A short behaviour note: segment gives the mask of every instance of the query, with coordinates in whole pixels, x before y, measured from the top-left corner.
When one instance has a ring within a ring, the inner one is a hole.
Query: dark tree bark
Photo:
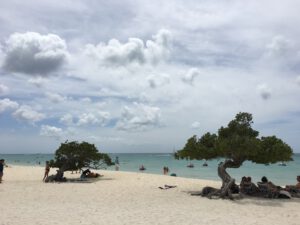
[[[206,187],[202,190],[203,194],[202,196],[206,196],[210,198],[213,196],[217,196],[222,198],[226,198],[233,199],[232,192],[232,191],[236,185],[235,183],[235,179],[234,179],[227,173],[226,169],[229,168],[238,168],[242,165],[243,161],[241,160],[234,160],[228,159],[223,162],[220,163],[218,167],[218,174],[219,176],[222,180],[222,185],[220,189],[213,189],[215,190],[208,193],[207,194],[207,190],[214,190],[209,187]]]
[[[57,171],[55,175],[52,175],[46,178],[45,181],[46,183],[51,182],[65,182],[66,180],[66,178],[64,178],[64,173],[67,169],[68,168],[67,163],[65,164],[60,168]]]

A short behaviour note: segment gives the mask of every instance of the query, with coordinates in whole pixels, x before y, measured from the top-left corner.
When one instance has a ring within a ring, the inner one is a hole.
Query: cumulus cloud
[[[69,114],[66,114],[60,118],[60,122],[66,125],[72,125],[73,123],[73,116],[72,115],[68,113]]]
[[[119,121],[117,122],[116,126],[118,130],[138,131],[145,130],[159,125],[161,116],[160,109],[157,107],[153,107],[142,104],[136,103],[135,102],[133,107],[124,106],[123,110],[122,115]]]
[[[5,51],[4,63],[3,67],[8,71],[13,72],[26,73],[24,74],[46,75],[58,69],[65,61],[68,55],[65,41],[58,36],[54,34],[41,35],[41,34],[33,32],[27,32],[25,33],[15,33],[11,35],[6,42]]]
[[[48,93],[50,92],[46,93],[46,97],[52,102],[54,103],[58,103],[62,102],[66,100],[66,97],[64,97],[56,93]]]
[[[265,84],[261,84],[259,85],[258,85],[257,89],[260,95],[264,100],[268,100],[271,96],[271,89]]]
[[[13,110],[19,107],[19,104],[18,103],[7,98],[3,98],[5,99],[1,99],[0,102],[0,113],[1,113],[8,110]]]
[[[201,123],[197,121],[196,121],[192,123],[191,128],[196,129],[200,128],[201,127]]]
[[[53,126],[46,125],[42,125],[40,131],[40,135],[43,136],[59,138],[63,135],[63,130],[60,128]]]
[[[283,56],[287,54],[293,46],[290,40],[287,39],[282,36],[277,36],[273,37],[270,43],[266,45],[267,51],[268,56]]]
[[[23,105],[19,107],[13,114],[14,117],[19,120],[28,122],[34,124],[36,122],[40,121],[45,118],[45,115],[34,110],[29,106],[25,105]]]
[[[89,55],[98,61],[101,65],[108,66],[125,66],[131,64],[143,65],[144,64],[150,64],[154,65],[158,63],[167,59],[169,55],[170,51],[171,43],[171,33],[167,30],[160,30],[157,34],[153,36],[153,40],[147,40],[145,44],[144,41],[138,38],[129,38],[127,43],[122,43],[118,40],[112,38],[107,44],[103,43],[100,43],[96,46],[91,44],[87,45],[85,50],[85,54]]]
[[[9,88],[3,84],[0,83],[0,95],[6,94],[8,92]]]
[[[192,69],[189,69],[187,73],[183,76],[182,80],[187,83],[191,85],[195,84],[194,83],[195,78],[200,74],[200,73],[199,69],[195,68],[190,68]]]
[[[103,125],[109,120],[110,116],[111,115],[107,112],[103,112],[101,111],[94,114],[95,113],[84,113],[80,115],[79,115],[77,123],[78,126],[87,125]]]
[[[39,88],[40,88],[45,84],[47,80],[41,77],[34,77],[36,78],[32,78],[28,80],[29,83]]]
[[[146,78],[147,81],[150,87],[154,89],[158,87],[160,87],[164,85],[169,83],[170,82],[170,78],[169,75],[165,74],[158,74],[154,75],[151,75]]]

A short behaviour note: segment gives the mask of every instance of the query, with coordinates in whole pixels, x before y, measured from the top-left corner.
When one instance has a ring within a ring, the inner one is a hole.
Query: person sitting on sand
[[[87,178],[88,174],[92,172],[88,169],[87,169],[83,171],[81,175],[81,178]]]
[[[50,168],[49,161],[46,161],[45,169],[44,178],[43,176],[43,181],[46,181],[44,180],[48,177],[50,170]]]
[[[278,190],[282,188],[279,186],[277,186],[270,181],[268,181],[267,177],[263,176],[261,179],[261,183],[264,184],[266,184],[268,188],[272,190],[273,189],[274,190]]]
[[[100,176],[103,176],[101,175],[100,174],[91,172],[88,168],[87,170],[83,171],[81,177],[82,178],[96,178]]]
[[[290,191],[300,192],[300,175],[298,175],[296,179],[297,179],[297,184],[295,185],[286,185],[285,190]]]
[[[258,193],[259,191],[258,187],[253,183],[252,184],[252,179],[251,177],[247,177],[243,176],[240,185],[240,189],[241,193],[251,195]]]
[[[100,174],[91,172],[91,174],[90,172],[87,176],[87,178],[96,178],[100,176],[103,176],[101,175]]]

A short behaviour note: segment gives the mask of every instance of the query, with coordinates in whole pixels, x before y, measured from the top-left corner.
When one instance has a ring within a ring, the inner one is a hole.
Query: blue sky
[[[211,0],[139,1],[128,0],[116,1],[28,0],[24,1],[2,0],[0,10],[0,153],[52,153],[65,140],[84,140],[94,143],[104,152],[171,152],[182,147],[191,135],[201,135],[207,131],[216,132],[219,127],[227,124],[238,112],[245,111],[253,114],[255,127],[262,136],[275,135],[287,142],[296,152],[300,152],[300,75],[300,16],[298,12],[300,2],[296,0],[276,1],[267,0],[253,1],[224,0],[218,1]]]

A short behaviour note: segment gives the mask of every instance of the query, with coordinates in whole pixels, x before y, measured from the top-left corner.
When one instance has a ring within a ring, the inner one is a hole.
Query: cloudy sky
[[[276,135],[292,146],[295,152],[300,152],[300,13],[300,0],[255,0],[251,1],[233,0],[175,0],[171,1],[95,0],[28,0],[24,1],[10,0],[0,0],[0,153],[52,153],[65,140],[89,141],[96,144],[103,152],[171,152],[182,147],[187,139],[194,134],[201,135],[207,131],[216,132],[219,127],[228,123],[240,111],[251,112],[254,118],[254,128],[260,131],[260,136]]]

